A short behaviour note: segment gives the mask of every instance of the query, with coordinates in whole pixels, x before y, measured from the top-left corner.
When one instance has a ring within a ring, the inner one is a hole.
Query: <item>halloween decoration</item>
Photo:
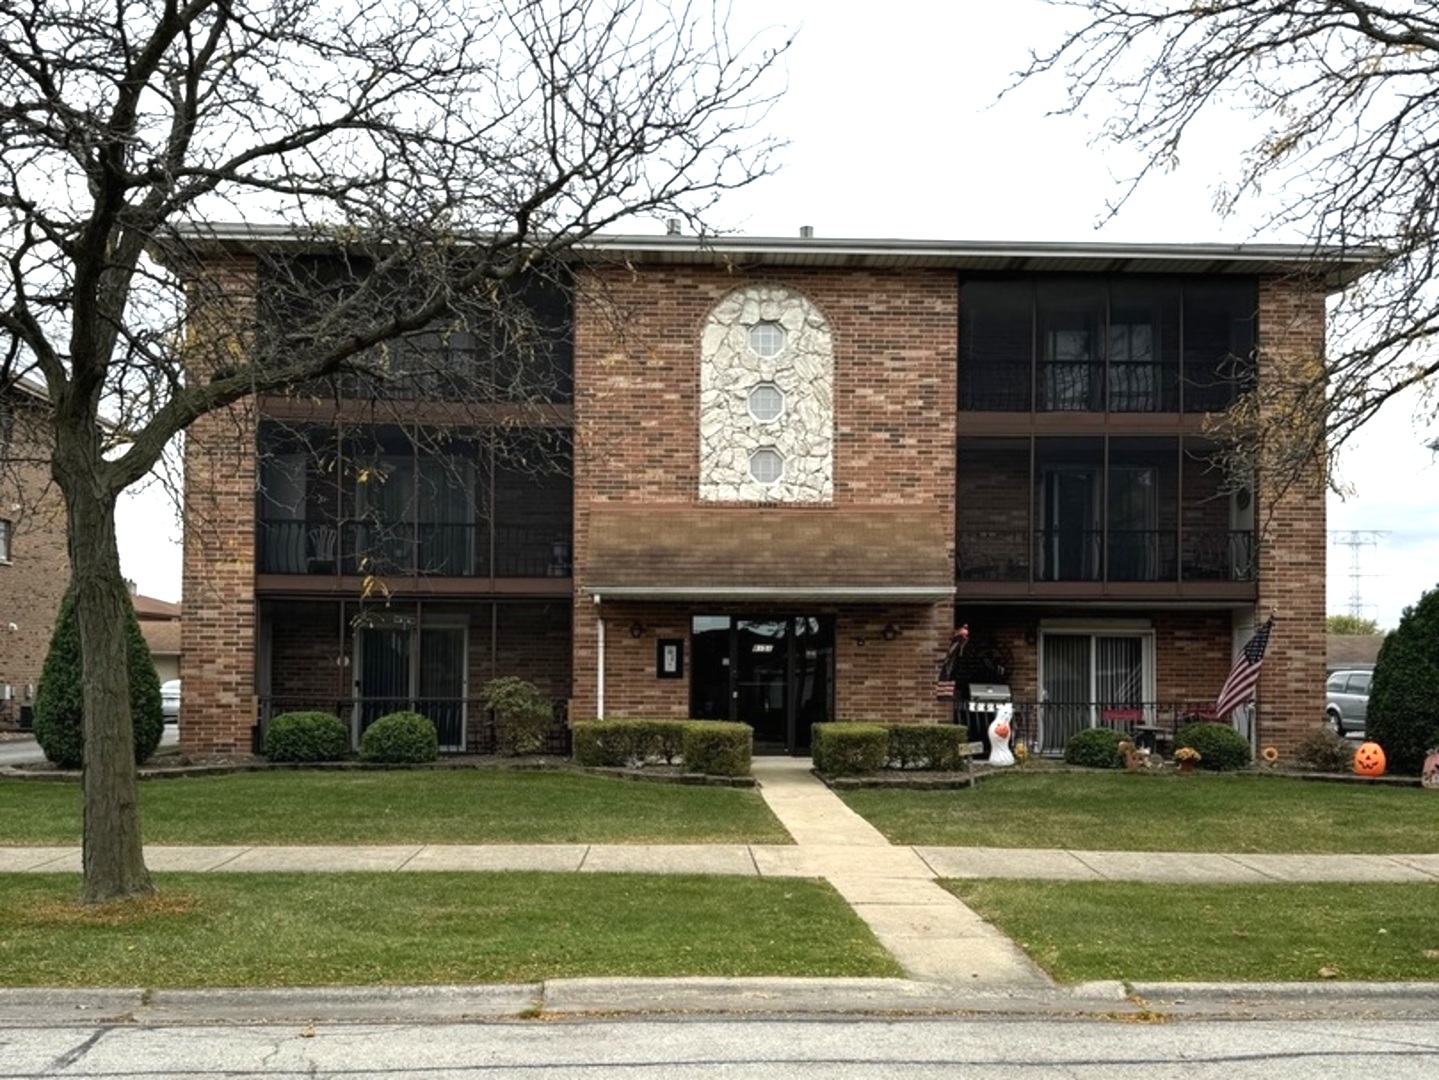
[[[1354,771],[1361,776],[1376,777],[1383,775],[1386,768],[1386,756],[1381,746],[1374,742],[1364,742],[1355,753],[1353,764]]]
[[[987,763],[993,766],[1011,766],[1015,764],[1015,758],[1009,744],[1012,733],[1012,705],[1002,704],[996,708],[994,720],[990,724],[988,730],[989,743],[991,748]]]

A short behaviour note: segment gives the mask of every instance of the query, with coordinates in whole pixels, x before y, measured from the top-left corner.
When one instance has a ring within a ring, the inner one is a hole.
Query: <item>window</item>
[[[750,415],[760,422],[770,422],[777,419],[783,413],[785,401],[783,392],[773,383],[761,383],[749,392],[748,405]]]
[[[1061,750],[1070,738],[1082,729],[1103,724],[1105,712],[1144,710],[1153,699],[1153,633],[1147,630],[1096,630],[1092,632],[1077,628],[1070,630],[1046,630],[1041,634],[1040,653],[1042,703],[1040,736],[1043,750]]]
[[[752,453],[750,459],[750,472],[753,479],[761,485],[769,486],[782,479],[784,471],[784,458],[772,447],[762,447]]]
[[[754,324],[748,331],[748,341],[750,349],[759,357],[768,359],[779,355],[784,349],[786,342],[786,332],[780,324],[770,321]]]
[[[11,562],[11,522],[7,520],[0,520],[0,562]]]

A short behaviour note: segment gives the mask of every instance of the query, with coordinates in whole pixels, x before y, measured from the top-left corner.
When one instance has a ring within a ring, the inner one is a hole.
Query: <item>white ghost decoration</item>
[[[990,744],[990,753],[986,763],[992,766],[1011,766],[1015,764],[1015,758],[1008,743],[1013,733],[1012,722],[1012,704],[1002,704],[997,707],[995,716],[988,728],[988,736]]]

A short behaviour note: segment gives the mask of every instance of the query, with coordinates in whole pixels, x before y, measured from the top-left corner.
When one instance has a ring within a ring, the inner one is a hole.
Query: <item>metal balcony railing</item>
[[[494,716],[481,699],[386,697],[327,698],[279,696],[259,698],[259,714],[253,733],[253,751],[259,753],[263,751],[265,733],[273,717],[290,712],[323,712],[336,716],[351,730],[356,746],[365,729],[380,717],[399,711],[413,711],[425,716],[435,724],[442,753],[495,754],[499,748],[499,730]],[[570,757],[571,741],[566,702],[559,700],[553,703],[553,719],[541,754]]]
[[[489,577],[570,577],[572,570],[568,522],[553,528],[525,528],[442,522],[379,523],[373,520],[344,521],[265,520],[259,521],[258,556],[260,573],[287,574]]]
[[[1219,529],[1178,531],[1174,529],[1073,529],[1061,527],[1041,530],[961,530],[957,537],[957,577],[961,581],[1050,582],[1098,582],[1253,581],[1255,573],[1253,532]]]
[[[1094,727],[1107,727],[1119,731],[1138,746],[1167,754],[1179,728],[1190,722],[1214,721],[1213,701],[1117,702],[1093,702],[1020,701],[1012,703],[1012,725],[1015,731],[1014,744],[1026,746],[1033,754],[1061,755],[1070,739],[1080,731]],[[972,710],[961,700],[956,706],[957,722],[968,724],[974,732],[984,732],[993,716],[993,705]]]

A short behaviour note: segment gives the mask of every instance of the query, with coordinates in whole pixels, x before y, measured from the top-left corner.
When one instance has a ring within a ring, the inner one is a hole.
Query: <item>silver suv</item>
[[[1362,737],[1365,733],[1369,693],[1372,671],[1364,670],[1343,670],[1330,673],[1326,686],[1327,693],[1326,714],[1327,722],[1333,731],[1342,736]]]

